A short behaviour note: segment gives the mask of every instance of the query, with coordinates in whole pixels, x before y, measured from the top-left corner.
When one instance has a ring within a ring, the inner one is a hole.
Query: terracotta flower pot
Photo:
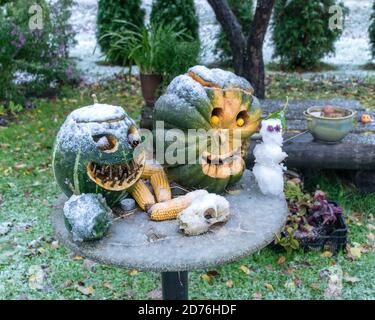
[[[147,105],[152,106],[154,105],[157,98],[156,93],[156,92],[160,85],[162,81],[162,76],[157,74],[141,74],[140,77],[142,94]]]

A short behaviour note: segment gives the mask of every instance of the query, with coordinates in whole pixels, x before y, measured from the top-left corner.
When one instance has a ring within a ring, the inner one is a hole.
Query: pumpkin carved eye
[[[135,148],[136,147],[141,143],[141,138],[139,134],[137,129],[135,127],[131,127],[129,130],[128,137],[128,141],[131,146]]]
[[[92,138],[99,150],[100,150],[107,153],[112,153],[118,150],[118,141],[114,136],[110,135],[96,135],[92,137]]]
[[[236,123],[238,127],[243,127],[243,126],[248,124],[249,120],[249,116],[247,112],[248,111],[243,111],[239,112],[236,118]]]
[[[211,115],[210,121],[212,125],[216,125],[215,126],[219,124],[220,120],[220,119],[222,116],[223,110],[219,108],[214,108]]]

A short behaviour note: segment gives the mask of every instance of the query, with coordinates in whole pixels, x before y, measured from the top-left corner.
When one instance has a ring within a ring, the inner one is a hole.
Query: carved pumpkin
[[[187,158],[191,148],[196,148],[196,155],[194,159],[188,158],[189,163],[166,164],[168,177],[184,186],[194,188],[204,188],[211,192],[222,192],[226,186],[240,180],[245,167],[243,157],[248,151],[248,138],[258,129],[261,113],[258,100],[253,95],[253,89],[247,80],[230,72],[219,69],[208,69],[202,66],[197,66],[190,69],[187,74],[176,77],[169,85],[164,95],[160,97],[156,103],[154,113],[154,121],[164,121],[164,131],[156,129],[156,143],[164,143],[166,152],[171,144],[165,136],[168,129],[181,129],[185,135],[183,150]],[[187,138],[189,129],[200,129],[211,130],[212,136],[207,138],[206,149],[199,147],[196,138]],[[235,140],[234,130],[241,133],[240,138]],[[222,144],[218,153],[217,143]],[[230,139],[223,144],[221,139]],[[236,146],[241,146],[237,150]]]
[[[108,204],[112,205],[119,201],[126,194],[127,190],[139,179],[143,171],[145,160],[143,151],[136,156],[134,150],[141,140],[134,122],[121,107],[101,104],[94,105],[81,108],[74,111],[67,117],[56,138],[53,154],[53,168],[56,181],[66,195],[89,193],[101,193],[106,199]]]

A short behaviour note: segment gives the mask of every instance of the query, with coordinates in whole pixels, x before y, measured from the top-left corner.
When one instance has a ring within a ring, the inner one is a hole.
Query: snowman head
[[[283,141],[282,134],[282,125],[281,120],[277,119],[266,119],[268,120],[263,120],[261,123],[261,128],[260,133],[263,139],[263,142],[267,144],[277,144],[278,146],[282,146]]]

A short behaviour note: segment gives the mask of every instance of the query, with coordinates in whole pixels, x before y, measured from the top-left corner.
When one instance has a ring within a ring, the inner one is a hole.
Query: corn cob
[[[157,173],[160,172],[164,172],[164,171],[161,165],[157,163],[153,162],[147,161],[145,165],[144,170],[142,174],[142,177],[146,179],[150,179],[152,175]]]
[[[163,170],[162,171],[152,175],[150,179],[150,182],[154,191],[157,202],[161,202],[169,200],[172,198],[171,191],[167,177]]]
[[[183,196],[178,197],[168,201],[154,204],[149,211],[151,220],[160,221],[175,219],[181,211],[187,208],[191,204],[193,200],[204,195],[208,193],[207,191],[203,190],[196,190],[198,191],[191,192]]]
[[[154,197],[146,185],[142,180],[138,180],[134,185],[129,191],[132,196],[141,208],[143,210],[148,210],[151,206],[155,204],[155,199]]]
[[[143,178],[150,179],[151,184],[154,191],[157,202],[161,202],[169,200],[172,198],[169,184],[168,179],[161,165],[157,163],[147,162],[143,171],[142,176]]]
[[[178,213],[185,209],[186,208],[190,205],[190,202],[183,196],[164,202],[158,203],[152,206],[149,211],[150,211],[150,216],[151,220],[160,221],[174,219],[177,217]]]

